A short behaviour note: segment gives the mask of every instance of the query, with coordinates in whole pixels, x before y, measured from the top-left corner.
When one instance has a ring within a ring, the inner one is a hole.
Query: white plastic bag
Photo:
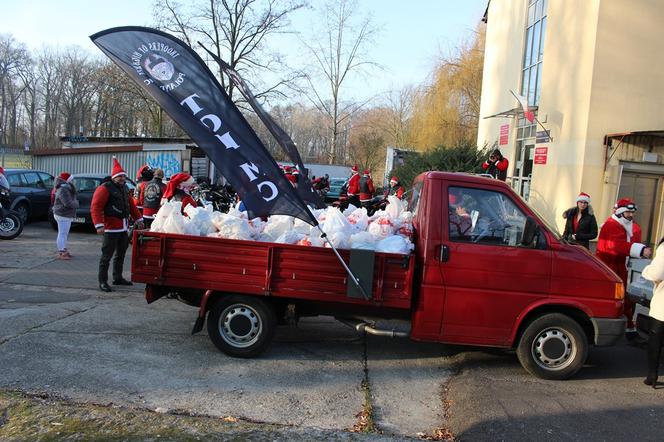
[[[218,231],[216,234],[208,235],[209,236],[213,236],[230,239],[235,239],[248,240],[252,239],[252,231],[247,220],[245,218],[241,218],[219,212],[214,212],[212,216],[212,221]]]
[[[353,227],[354,232],[362,232],[366,231],[369,223],[369,219],[366,208],[360,208],[348,214],[347,218],[349,222]],[[346,210],[345,214],[348,213]]]
[[[298,218],[297,217],[294,221],[293,230],[304,235],[308,235],[310,233],[311,229],[312,226],[304,221]]]
[[[386,215],[382,215],[376,219],[371,222],[368,227],[367,231],[371,234],[377,239],[383,239],[388,237],[394,234],[395,230],[394,222]]]
[[[198,231],[200,235],[205,236],[218,230],[212,222],[212,218],[213,210],[211,206],[201,207],[196,207],[189,205],[185,208],[185,212],[190,221]]]
[[[366,232],[358,232],[360,233],[353,234],[350,238],[350,244],[352,249],[359,249],[374,250],[376,246],[376,241],[374,237],[370,233]]]
[[[286,232],[281,235],[274,241],[275,243],[290,244],[295,244],[299,241],[303,239],[306,235],[291,230]]]
[[[333,232],[327,236],[328,240],[338,249],[350,249],[350,244],[349,235],[346,233],[340,231],[338,232]],[[325,247],[330,247],[326,241]]]
[[[155,216],[154,220],[151,225],[150,230],[154,232],[164,232],[164,224],[176,207],[175,206],[181,207],[181,202],[167,202],[163,205],[162,205]],[[179,210],[179,208],[176,209]]]
[[[390,195],[387,199],[388,199],[388,203],[385,209],[386,214],[391,218],[395,220],[399,218],[401,214],[405,209],[405,203],[407,202],[401,200],[394,195]]]
[[[339,232],[344,234],[349,237],[353,232],[354,234],[354,229],[351,225],[346,217],[337,209],[333,207],[329,207],[326,213],[326,218],[324,224],[323,230],[328,234],[335,233]]]
[[[292,216],[282,215],[274,215],[269,217],[266,225],[262,233],[273,241],[280,237],[283,234],[293,229],[294,219]]]
[[[406,238],[402,236],[397,235],[388,237],[380,241],[376,245],[376,251],[379,252],[389,253],[408,254],[414,249],[414,245]]]

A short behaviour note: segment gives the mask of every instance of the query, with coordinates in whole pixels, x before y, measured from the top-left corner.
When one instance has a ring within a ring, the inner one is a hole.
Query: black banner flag
[[[149,28],[132,26],[113,28],[95,34],[90,37],[94,43],[151,96],[196,143],[207,155],[239,194],[246,207],[250,217],[266,216],[273,214],[291,215],[315,226],[317,222],[301,198],[281,172],[277,164],[239,110],[231,100],[200,57],[182,41],[166,33]]]
[[[312,205],[317,208],[325,208],[326,206],[319,196],[314,190],[311,182],[296,145],[290,137],[273,119],[268,112],[266,112],[258,102],[249,88],[237,72],[227,63],[206,48],[199,41],[199,43],[214,59],[218,63],[253,109],[257,115],[268,129],[272,135],[298,169],[301,177],[298,182],[297,192],[305,202]]]

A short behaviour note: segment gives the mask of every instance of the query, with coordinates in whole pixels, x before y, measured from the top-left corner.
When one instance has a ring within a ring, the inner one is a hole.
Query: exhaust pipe
[[[393,329],[389,330],[385,329],[380,329],[376,328],[372,325],[366,322],[359,321],[355,321],[336,318],[338,320],[346,325],[355,329],[359,332],[364,332],[372,335],[379,336],[395,338],[409,338],[409,332],[397,331]]]

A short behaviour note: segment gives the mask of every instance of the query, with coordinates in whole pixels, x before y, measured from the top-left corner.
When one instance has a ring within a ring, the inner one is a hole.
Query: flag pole
[[[332,242],[328,238],[326,233],[321,229],[320,224],[315,225],[321,233],[321,238],[323,238],[334,252],[353,282],[358,287],[362,294],[365,300],[371,300],[370,296],[366,292],[364,288],[360,283],[359,278],[356,277],[340,255],[335,247]]]
[[[515,92],[510,89],[509,91],[520,104],[524,112],[524,118],[525,116],[526,110],[531,113],[530,108],[526,103],[525,103],[521,101]],[[540,121],[534,113],[532,113],[533,117],[533,118],[545,132],[550,141],[553,141],[550,135],[550,130],[547,130]],[[521,97],[524,98],[526,97]]]

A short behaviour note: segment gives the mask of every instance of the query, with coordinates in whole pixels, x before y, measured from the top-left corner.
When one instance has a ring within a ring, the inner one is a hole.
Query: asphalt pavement
[[[203,331],[194,337],[190,333],[198,310],[171,299],[162,299],[150,305],[146,305],[140,284],[108,294],[98,291],[96,274],[101,241],[94,233],[81,229],[71,232],[69,248],[74,257],[70,262],[55,259],[55,234],[45,222],[28,224],[20,238],[0,243],[0,367],[0,388],[36,393],[45,392],[77,402],[118,405],[217,416],[231,416],[256,422],[276,423],[301,428],[348,430],[358,423],[358,414],[367,406],[362,382],[368,378],[376,426],[386,435],[406,436],[431,435],[444,424],[440,388],[453,371],[445,364],[444,349],[437,345],[387,339],[366,340],[350,328],[327,317],[302,319],[296,327],[281,327],[270,350],[261,357],[247,360],[231,358],[219,352]],[[125,276],[129,277],[129,251],[125,266]]]
[[[510,351],[415,343],[408,340],[358,336],[353,330],[327,317],[304,319],[295,327],[281,327],[270,350],[259,358],[247,360],[230,358],[217,351],[204,332],[194,336],[190,334],[197,310],[169,298],[146,305],[140,285],[106,294],[96,290],[96,274],[101,238],[88,231],[76,229],[71,236],[72,261],[55,260],[55,234],[45,222],[29,224],[18,239],[0,243],[0,388],[35,393],[47,393],[79,403],[107,404],[215,416],[231,416],[256,422],[275,423],[312,434],[318,429],[346,431],[358,423],[358,415],[368,404],[362,381],[367,380],[375,424],[386,440],[454,433],[458,440],[660,440],[664,425],[664,385],[655,390],[641,384],[645,373],[645,350],[622,343],[613,348],[591,348],[588,363],[573,380],[561,382],[539,380],[527,374]],[[129,257],[124,276],[129,276]]]

